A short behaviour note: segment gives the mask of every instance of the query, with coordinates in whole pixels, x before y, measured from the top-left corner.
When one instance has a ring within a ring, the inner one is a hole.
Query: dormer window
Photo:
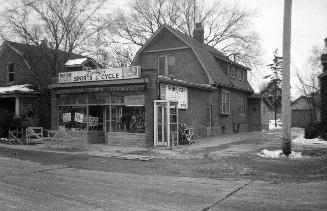
[[[9,63],[7,66],[7,78],[8,82],[13,82],[14,80],[14,76],[15,68],[14,63]]]
[[[237,79],[243,81],[245,80],[245,71],[241,69],[239,69],[231,65],[228,65],[228,75],[232,78]]]
[[[167,75],[172,73],[175,65],[175,56],[171,55],[163,55],[158,57],[158,75]]]

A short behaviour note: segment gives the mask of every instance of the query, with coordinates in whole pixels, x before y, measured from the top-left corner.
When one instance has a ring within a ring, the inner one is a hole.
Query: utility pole
[[[283,140],[282,149],[283,153],[288,156],[291,152],[291,121],[290,98],[290,61],[291,53],[290,55],[291,37],[291,20],[292,0],[284,0],[284,9],[283,32],[283,68],[282,75],[283,73],[282,88],[282,136]]]

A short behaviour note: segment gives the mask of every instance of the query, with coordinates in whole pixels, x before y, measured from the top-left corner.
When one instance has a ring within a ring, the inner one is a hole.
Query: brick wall
[[[179,109],[179,122],[182,123],[186,123],[190,124],[191,127],[194,128],[196,136],[201,138],[207,136],[207,127],[206,110],[206,106],[212,106],[213,108],[212,96],[214,93],[214,91],[208,91],[195,88],[193,88],[187,87],[188,91],[188,109]]]
[[[226,90],[230,92],[230,115],[220,114],[221,121],[220,119],[221,131],[221,133],[235,133],[238,128],[238,132],[244,132],[249,130],[248,117],[248,101],[247,94],[233,89],[227,89],[219,87],[219,94],[218,103],[219,111],[221,111],[221,96],[222,90]],[[240,114],[240,104],[239,97],[242,96],[246,99],[245,104],[245,108],[246,114]]]
[[[106,133],[105,137],[105,141],[108,145],[127,146],[135,146],[144,147],[148,146],[147,143],[147,138],[148,134],[134,133],[122,133],[115,132],[111,133]]]

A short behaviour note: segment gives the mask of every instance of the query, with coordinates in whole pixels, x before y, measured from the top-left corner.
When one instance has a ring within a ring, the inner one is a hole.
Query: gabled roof
[[[250,69],[240,64],[234,62],[220,52],[216,49],[206,44],[202,43],[190,36],[185,34],[178,30],[172,28],[166,25],[162,25],[150,39],[148,39],[146,43],[139,49],[134,58],[133,63],[135,64],[139,58],[139,56],[143,49],[151,43],[163,29],[167,29],[169,31],[185,43],[190,47],[200,63],[208,77],[209,84],[215,84],[227,87],[238,89],[249,92],[253,92],[253,89],[247,81],[241,81],[236,79],[232,79],[224,73],[222,68],[216,60],[221,60],[239,67],[246,70]]]
[[[310,96],[305,96],[303,95],[299,97],[293,101],[292,100],[291,105],[293,105],[299,101],[299,100],[303,99],[308,103],[310,103],[316,105],[320,105],[321,101],[320,96],[319,94],[315,94],[315,96],[314,97]]]

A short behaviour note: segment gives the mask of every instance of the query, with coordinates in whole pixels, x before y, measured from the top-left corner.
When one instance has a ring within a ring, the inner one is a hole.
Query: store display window
[[[97,92],[93,93],[67,94],[59,95],[58,99],[59,103],[59,127],[64,128],[67,130],[86,131],[86,130],[93,131],[118,132],[135,133],[145,133],[145,117],[144,96],[134,93],[119,93],[111,94],[107,92]]]
[[[87,130],[87,110],[86,106],[60,106],[59,109],[59,126],[63,127],[68,130],[85,131]]]
[[[132,107],[134,106],[111,106],[106,109],[106,114],[107,120],[106,118],[107,126],[107,132],[116,132],[137,133],[144,133],[145,131],[145,108],[142,106]]]

